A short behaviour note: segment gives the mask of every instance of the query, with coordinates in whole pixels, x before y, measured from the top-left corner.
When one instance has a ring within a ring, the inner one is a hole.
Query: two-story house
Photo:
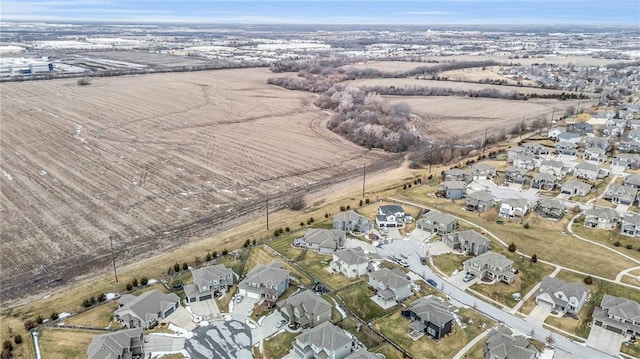
[[[87,349],[87,359],[126,359],[138,357],[143,359],[144,355],[144,336],[143,329],[139,327],[135,328],[122,330],[105,334],[94,335]]]
[[[545,198],[540,200],[539,200],[536,208],[536,212],[545,218],[557,220],[563,217],[565,210],[565,208],[562,202],[556,199]]]
[[[310,290],[303,290],[291,296],[277,304],[278,308],[289,320],[289,324],[296,324],[303,328],[312,328],[331,320],[331,315],[333,306],[319,295]]]
[[[620,141],[617,146],[618,151],[622,152],[631,153],[640,153],[640,142],[630,141]]]
[[[445,175],[444,180],[447,181],[461,181],[467,184],[473,181],[473,174],[470,170],[466,169],[453,168],[445,172]]]
[[[496,168],[488,163],[482,162],[478,162],[471,165],[471,169],[472,173],[474,179],[482,179],[480,178],[489,179],[496,177]]]
[[[408,309],[401,312],[404,317],[412,319],[409,325],[409,329],[410,333],[416,332],[425,334],[432,338],[437,340],[441,339],[452,331],[453,327],[454,316],[452,313],[452,307],[442,299],[431,295],[422,297],[412,303]]]
[[[230,269],[221,264],[215,265],[191,270],[193,281],[193,283],[184,285],[183,289],[185,294],[185,302],[190,303],[212,299],[215,293],[225,291],[234,284],[235,273]]]
[[[566,194],[570,197],[577,196],[585,196],[591,191],[592,187],[590,184],[578,181],[572,180],[566,182],[562,184],[561,189],[561,194]]]
[[[506,182],[510,183],[523,184],[527,181],[527,170],[523,168],[519,168],[514,166],[511,166],[506,168],[505,173],[505,178]]]
[[[527,200],[519,198],[517,199],[505,199],[501,202],[499,210],[499,216],[506,218],[521,218],[525,216],[529,209],[529,204]]]
[[[396,268],[396,269],[381,268],[381,269],[369,273],[369,278],[368,285],[376,291],[376,299],[383,304],[385,309],[390,303],[396,304],[395,303],[403,300],[409,297],[413,294],[411,288],[411,283],[406,274]]]
[[[345,359],[351,352],[353,341],[350,335],[340,328],[327,321],[297,336],[293,344],[293,348],[292,352],[295,357],[301,359]]]
[[[490,248],[490,241],[483,235],[473,230],[467,230],[463,231],[455,232],[444,235],[442,239],[445,245],[453,250],[459,250],[468,255],[476,256],[487,252]]]
[[[531,182],[531,187],[536,189],[545,190],[553,190],[557,185],[557,180],[555,176],[545,173],[537,173],[533,178]]]
[[[596,165],[591,163],[584,162],[577,165],[574,170],[574,175],[576,178],[583,179],[589,181],[596,181],[597,179],[606,177],[609,173],[607,170],[603,169]]]
[[[603,229],[608,230],[615,228],[619,222],[619,216],[615,209],[600,207],[590,209],[585,212],[585,217],[584,224],[586,227]]]
[[[343,247],[346,235],[345,231],[333,229],[313,228],[309,228],[304,235],[303,240],[307,248],[322,254],[330,254]]]
[[[525,150],[524,152],[525,154],[534,156],[547,155],[550,153],[549,148],[546,147],[537,142],[527,142],[522,145],[522,146]]]
[[[486,359],[534,359],[538,358],[539,351],[524,336],[513,336],[513,333],[507,326],[501,325],[496,328],[491,329],[487,336],[487,339],[483,349],[484,357]]]
[[[611,202],[616,204],[631,205],[635,202],[638,193],[638,189],[630,186],[620,185],[622,184],[611,183],[602,197],[607,200],[611,200]]]
[[[627,298],[616,297],[605,293],[602,298],[600,306],[596,307],[593,313],[593,325],[595,325],[625,336],[640,336],[640,304]]]
[[[580,283],[570,283],[551,277],[546,277],[541,281],[538,292],[535,298],[536,304],[540,305],[543,303],[549,306],[552,310],[563,314],[568,313],[578,315],[584,304],[587,298],[588,290]]]
[[[537,164],[536,158],[533,156],[521,154],[522,155],[515,155],[512,162],[514,167],[520,168],[528,170],[532,170],[536,168]]]
[[[405,220],[405,211],[401,206],[397,205],[385,205],[379,207],[376,218],[376,223],[378,227],[400,227],[404,226]]]
[[[568,128],[570,133],[571,132],[572,132],[580,134],[589,134],[594,132],[594,128],[592,124],[584,122],[578,122],[571,124]]]
[[[509,163],[513,163],[516,157],[520,156],[525,154],[525,150],[524,147],[519,146],[515,146],[507,149],[507,162]]]
[[[593,161],[601,164],[606,162],[608,158],[608,156],[605,149],[600,148],[596,147],[592,147],[590,148],[586,148],[583,154],[583,158],[584,160]]]
[[[453,216],[439,211],[431,210],[420,217],[416,222],[416,227],[421,230],[431,233],[435,233],[441,235],[454,231],[457,225],[457,218]]]
[[[170,293],[166,294],[161,291],[156,289],[144,293],[137,297],[129,294],[123,295],[118,301],[120,307],[114,312],[114,317],[124,328],[141,328],[146,329],[164,319],[176,311],[179,307],[180,298],[174,293]]]
[[[347,211],[338,213],[332,217],[333,225],[333,229],[349,232],[368,233],[373,229],[373,222],[367,218],[359,214],[352,210]]]
[[[640,154],[634,153],[620,153],[612,160],[612,164],[616,166],[620,166],[628,168],[635,169],[640,168]]]
[[[465,209],[471,211],[483,212],[489,209],[494,206],[494,201],[492,196],[490,192],[485,190],[482,190],[470,193],[466,197]]]
[[[563,178],[567,174],[568,170],[564,163],[560,161],[550,160],[544,160],[540,162],[539,173],[545,173],[553,176],[559,179]]]
[[[489,251],[463,262],[464,269],[467,273],[471,273],[481,278],[493,281],[501,281],[507,284],[511,284],[515,281],[516,275],[514,274],[513,261],[498,253]]]
[[[370,260],[368,256],[361,247],[357,247],[353,248],[349,248],[337,251],[333,253],[333,260],[331,263],[331,269],[335,272],[341,273],[349,278],[355,278],[367,274],[370,266]]]
[[[577,154],[578,150],[578,143],[571,142],[565,141],[560,141],[555,144],[555,149],[556,153],[563,155],[575,156]]]
[[[628,186],[640,189],[640,174],[632,174],[634,175],[627,176],[624,180],[623,184],[626,186]]]
[[[290,279],[290,271],[282,268],[283,264],[275,261],[267,265],[260,264],[254,267],[239,284],[239,294],[249,298],[262,299],[275,303],[282,293],[289,287]]]
[[[560,133],[556,138],[557,143],[558,142],[569,142],[571,143],[578,144],[581,142],[582,138],[581,134],[573,132],[563,132],[565,133]]]
[[[633,214],[635,215],[630,215],[623,218],[621,222],[621,234],[627,236],[636,237],[640,237],[640,215]]]
[[[587,137],[585,140],[585,149],[594,148],[598,148],[606,151],[609,147],[611,141],[607,138],[601,137]]]
[[[448,199],[455,200],[460,199],[464,197],[466,193],[466,186],[465,182],[461,181],[445,181],[440,184],[439,190],[441,195]]]

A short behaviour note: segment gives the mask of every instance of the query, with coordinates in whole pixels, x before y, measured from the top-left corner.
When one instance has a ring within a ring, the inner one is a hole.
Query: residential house
[[[590,209],[585,212],[585,216],[584,225],[587,227],[603,229],[608,230],[612,229],[616,227],[619,221],[619,215],[615,210],[610,208],[599,207],[597,208]]]
[[[522,147],[526,150],[523,152],[527,155],[537,156],[540,155],[548,155],[550,151],[549,150],[546,146],[544,146],[537,142],[527,142],[522,145]]]
[[[624,132],[624,128],[623,128],[616,126],[607,125],[602,129],[602,133],[604,136],[617,137],[621,136]]]
[[[539,351],[523,336],[513,336],[513,332],[507,327],[503,325],[500,325],[489,332],[483,349],[484,359],[534,359],[538,358]]]
[[[489,209],[494,205],[494,201],[492,196],[490,192],[485,190],[473,192],[467,195],[465,206],[465,209],[471,211],[483,212]]]
[[[560,219],[564,214],[565,208],[562,202],[556,199],[545,198],[540,200],[537,205],[536,211],[543,217],[551,219]]]
[[[155,289],[144,293],[137,297],[132,295],[123,295],[118,301],[120,307],[114,312],[114,318],[126,328],[139,328],[146,329],[155,324],[160,320],[166,318],[178,309],[180,298],[174,293],[166,294],[159,290]]]
[[[640,120],[629,120],[627,123],[629,128],[632,130],[640,130]]]
[[[630,186],[620,185],[622,184],[611,183],[603,195],[603,199],[610,200],[615,204],[632,205],[635,201],[637,196],[638,190],[637,188]]]
[[[352,210],[347,211],[338,213],[332,217],[333,223],[333,229],[349,232],[353,232],[366,233],[370,232],[373,228],[373,222],[367,218],[358,214]]]
[[[197,302],[212,299],[215,293],[225,291],[234,284],[235,274],[232,269],[227,268],[221,264],[216,264],[218,265],[208,266],[191,270],[193,280],[193,284],[187,284],[183,287],[185,295],[185,299],[187,303]]]
[[[597,137],[593,136],[595,137],[587,137],[585,141],[585,148],[599,148],[603,150],[607,150],[609,147],[609,139],[607,138],[601,137]]]
[[[144,358],[144,352],[143,348],[144,342],[144,334],[142,328],[132,328],[93,336],[92,340],[87,349],[87,355],[88,359],[130,359],[135,357],[140,358]]]
[[[622,219],[621,228],[621,234],[623,235],[635,237],[640,237],[640,215],[634,215],[636,214],[627,216]]]
[[[466,230],[464,231],[455,232],[444,235],[442,239],[444,244],[453,250],[459,250],[463,252],[467,255],[477,256],[486,252],[490,249],[490,241],[483,235],[473,230]]]
[[[634,175],[627,176],[624,180],[624,185],[636,188],[640,188],[640,174],[632,174]]]
[[[323,323],[331,320],[332,308],[334,307],[322,297],[310,290],[303,290],[276,304],[278,308],[288,319],[290,323],[299,325],[302,328],[313,328]]]
[[[400,227],[404,225],[405,219],[405,214],[404,210],[401,206],[397,205],[385,205],[379,207],[376,218],[376,224],[380,227]]]
[[[633,153],[640,153],[640,142],[630,141],[620,141],[617,146],[617,148],[620,152]]]
[[[501,254],[489,251],[463,262],[463,266],[465,271],[473,274],[480,278],[482,278],[494,281],[501,281],[511,285],[515,280],[516,275],[514,274],[513,261]]]
[[[496,168],[493,166],[483,162],[479,162],[471,165],[472,174],[474,179],[479,179],[481,178],[490,179],[496,176]]]
[[[377,299],[385,304],[399,302],[412,295],[411,283],[406,274],[397,268],[392,270],[387,268],[382,268],[369,274],[369,278],[368,285],[373,288],[376,292]]]
[[[565,133],[560,133],[556,138],[557,143],[558,142],[568,142],[576,144],[580,143],[582,139],[582,137],[579,133],[571,132],[563,132]]]
[[[567,132],[567,128],[565,127],[556,127],[549,129],[548,134],[547,133],[548,138],[555,140],[560,133]]]
[[[627,140],[636,142],[640,142],[640,129],[635,129],[630,131],[629,131],[625,137]]]
[[[622,335],[640,336],[640,304],[627,298],[617,297],[608,294],[604,294],[602,298],[600,306],[596,307],[593,313],[593,324]]]
[[[527,199],[504,199],[501,203],[499,211],[499,216],[507,218],[521,218],[525,216],[529,208],[529,205]]]
[[[267,265],[260,264],[254,267],[238,285],[240,295],[256,299],[263,299],[271,302],[275,302],[289,286],[291,274],[289,270],[282,269],[283,264],[275,261]]]
[[[416,228],[432,233],[436,233],[442,235],[454,231],[457,225],[457,218],[448,214],[433,210],[432,210],[422,215],[420,219],[416,221]]]
[[[333,271],[341,273],[349,278],[356,278],[368,273],[369,265],[369,258],[361,247],[357,247],[355,248],[349,248],[337,251],[333,253],[333,260],[331,263],[331,267]]]
[[[591,148],[586,148],[583,155],[584,160],[594,161],[599,163],[603,163],[607,161],[608,156],[607,155],[606,150],[596,147],[589,147]]]
[[[293,354],[296,358],[305,359],[343,359],[350,355],[353,342],[352,337],[340,328],[327,321],[297,336],[293,344]]]
[[[333,229],[309,228],[306,232],[303,240],[307,248],[322,254],[330,254],[343,247],[346,235],[345,231]]]
[[[573,196],[585,196],[591,191],[592,185],[578,181],[572,180],[564,183],[561,187],[561,193],[569,195],[569,198]]]
[[[545,190],[552,190],[556,187],[557,183],[556,177],[552,175],[545,173],[537,173],[533,178],[531,183],[531,187],[536,189]]]
[[[627,127],[627,120],[622,118],[615,118],[610,115],[612,114],[607,114],[608,117],[605,123],[605,126],[614,126],[619,128],[624,129]]]
[[[470,183],[473,179],[473,174],[470,170],[464,169],[454,168],[445,172],[445,181],[461,181],[466,183],[464,184],[466,184]]]
[[[592,133],[594,132],[594,128],[592,124],[584,122],[577,122],[579,123],[574,123],[569,126],[569,132],[572,132],[580,134],[587,134]]]
[[[370,352],[365,348],[360,348],[352,353],[346,357],[344,358],[347,359],[380,359],[383,357],[379,356],[383,354],[378,354]]]
[[[640,168],[640,154],[632,153],[619,153],[616,157],[612,162],[613,165],[618,166],[634,169]]]
[[[508,148],[507,151],[507,162],[512,164],[516,157],[520,156],[525,154],[525,150],[524,147],[518,146],[513,146],[515,147]]]
[[[576,143],[564,141],[560,141],[555,144],[555,149],[556,153],[563,155],[575,156],[577,154],[578,150],[578,144]]]
[[[568,172],[567,168],[562,161],[548,160],[543,160],[540,164],[539,173],[545,173],[553,176],[559,179],[563,178]]]
[[[466,193],[466,186],[465,182],[461,181],[443,181],[440,186],[440,192],[444,197],[448,199],[455,200],[460,199],[464,197]]]
[[[519,168],[514,166],[511,166],[506,168],[505,172],[506,178],[506,182],[510,183],[525,184],[525,183],[527,179],[527,170],[523,168]]]
[[[606,171],[601,171],[600,167],[596,165],[591,163],[584,162],[577,165],[574,169],[574,175],[576,178],[583,179],[590,181],[595,181],[599,178],[603,178],[605,173],[608,174]]]
[[[515,155],[512,162],[514,167],[522,168],[528,170],[533,170],[537,166],[537,162],[535,157],[533,156],[521,154],[522,155]]]
[[[543,303],[550,306],[552,310],[564,314],[568,314],[578,315],[584,304],[588,295],[588,291],[583,284],[566,282],[552,277],[545,277],[540,284],[537,296],[535,298],[535,303],[539,305]]]
[[[409,325],[410,332],[420,333],[424,333],[434,339],[438,340],[451,333],[453,326],[454,316],[451,311],[451,306],[441,298],[431,295],[422,297],[412,303],[408,310],[402,310],[402,316],[412,319]]]

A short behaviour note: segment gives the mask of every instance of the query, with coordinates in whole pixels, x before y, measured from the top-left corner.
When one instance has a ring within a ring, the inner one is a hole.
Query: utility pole
[[[269,227],[269,195],[267,191],[266,196],[266,228],[268,231]]]
[[[116,283],[118,283],[118,279],[116,266],[115,255],[113,244],[113,237],[116,235],[113,233],[109,236],[110,242],[111,252],[113,267],[115,279]]]
[[[363,165],[363,176],[362,193],[362,197],[365,197],[365,192],[366,174],[366,165]]]
[[[522,139],[522,135],[524,130],[524,117],[523,115],[521,124],[520,129],[520,134],[519,138]]]
[[[485,129],[485,133],[483,145],[482,154],[484,154],[487,142],[487,137],[488,129]]]
[[[581,99],[580,99],[577,106],[576,113],[574,114],[578,115],[580,112]]]
[[[433,143],[430,147],[429,158],[429,174],[433,173],[432,172],[433,154]]]

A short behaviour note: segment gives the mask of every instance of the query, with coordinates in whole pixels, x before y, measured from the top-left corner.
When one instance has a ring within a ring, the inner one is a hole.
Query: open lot
[[[309,94],[286,90],[265,84],[270,74],[265,68],[94,79],[91,86],[78,86],[73,79],[3,84],[1,93],[3,125],[1,140],[1,211],[10,214],[0,225],[5,246],[0,259],[2,296],[19,294],[20,290],[45,285],[58,278],[65,280],[85,273],[89,262],[93,270],[107,263],[110,252],[109,236],[113,234],[118,259],[126,261],[141,255],[147,256],[196,238],[201,238],[237,223],[238,217],[250,215],[264,205],[265,192],[272,195],[271,208],[281,208],[289,192],[303,189],[310,191],[361,173],[362,166],[387,157],[379,152],[361,148],[332,133],[324,126],[326,114],[307,104]]]
[[[119,328],[120,324],[112,319],[115,311],[119,306],[117,302],[114,301],[109,303],[101,305],[71,318],[65,320],[65,324],[70,325],[76,325],[101,328],[105,328],[111,324],[111,328]]]
[[[86,331],[62,329],[45,329],[40,330],[39,345],[41,353],[45,353],[47,359],[59,359],[78,358],[86,356],[86,350],[94,335],[103,334],[107,332]]]

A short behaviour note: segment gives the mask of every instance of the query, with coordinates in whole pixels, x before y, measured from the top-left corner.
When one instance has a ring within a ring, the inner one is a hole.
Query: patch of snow
[[[159,282],[158,281],[157,279],[149,279],[148,281],[148,285],[151,285]]]
[[[40,175],[42,176],[46,176],[47,174],[48,173],[44,170],[41,170]]]
[[[61,319],[67,318],[71,316],[73,314],[66,312],[61,312],[63,313],[59,313],[58,318]]]
[[[202,322],[203,318],[203,317],[197,315],[193,313],[193,312],[190,306],[185,306],[185,309],[191,314],[193,322],[195,323],[199,323]]]
[[[538,358],[541,359],[553,359],[553,358],[555,354],[555,350],[553,349],[546,348],[539,354]]]
[[[42,358],[39,347],[38,336],[38,332],[33,330],[32,335],[34,343],[36,359],[42,359]]]
[[[207,321],[203,321],[205,320],[202,321],[198,324],[202,327],[204,326],[208,326],[211,324]]]
[[[47,299],[47,298],[51,297],[51,294],[47,294],[49,295],[45,295],[43,298],[43,299]]]
[[[255,329],[258,327],[252,323],[252,322],[247,319],[245,322],[249,328],[254,329]]]
[[[187,339],[189,339],[193,337],[193,333],[175,325],[171,323],[170,323],[168,327],[168,329],[173,331],[175,332],[177,336],[183,337]]]
[[[189,359],[191,358],[187,351],[184,348],[179,351],[172,352],[164,351],[150,352],[150,358],[153,359],[157,359],[162,358],[168,355],[174,354],[178,354],[178,353],[182,354],[185,359]]]
[[[12,181],[14,178],[9,172],[4,169],[0,167],[0,173],[6,177],[9,181]]]
[[[106,293],[105,295],[107,300],[112,300],[120,296],[118,295],[120,294],[114,293]]]
[[[85,144],[88,142],[83,138],[81,134],[82,126],[78,125],[79,124],[74,124],[75,128],[75,132],[73,137],[79,141],[80,143]]]

